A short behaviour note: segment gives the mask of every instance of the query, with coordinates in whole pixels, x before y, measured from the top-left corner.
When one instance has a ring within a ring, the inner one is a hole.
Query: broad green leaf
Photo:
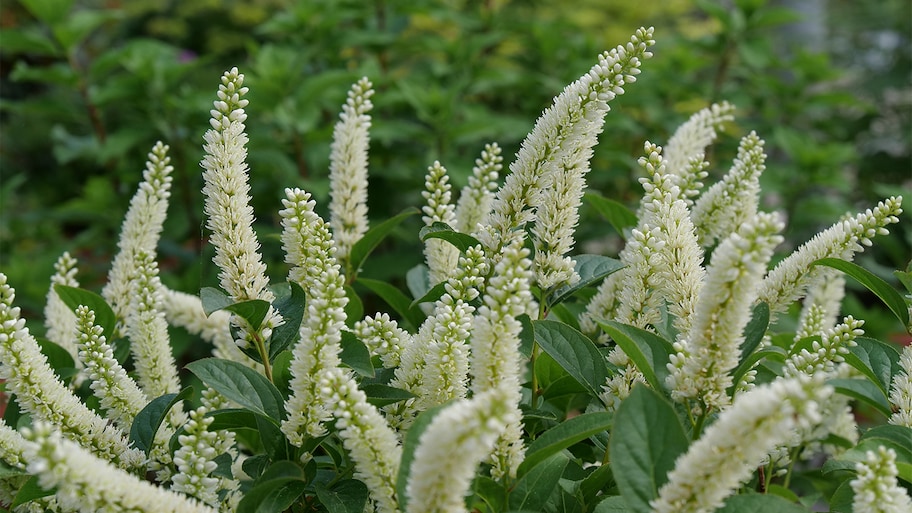
[[[374,377],[374,369],[371,360],[371,355],[368,347],[350,331],[342,331],[341,336],[341,347],[340,358],[343,364],[354,370],[359,374],[366,377]]]
[[[741,360],[738,366],[732,373],[732,383],[736,384],[740,382],[741,378],[759,362],[765,359],[777,359],[783,362],[785,361],[786,353],[784,349],[774,346],[773,346],[754,352],[745,359]]]
[[[515,318],[521,323],[522,329],[519,336],[520,340],[520,353],[527,358],[531,357],[535,340],[534,329],[531,318],[525,313]]]
[[[883,392],[877,385],[866,379],[848,379],[838,378],[827,380],[827,383],[834,387],[836,391],[842,394],[864,402],[874,407],[886,416],[889,417],[892,413],[890,404]]]
[[[150,401],[136,416],[131,426],[129,439],[135,447],[143,451],[148,455],[153,443],[155,435],[171,408],[180,401],[188,397],[192,392],[193,388],[188,386],[177,393],[165,394]]]
[[[858,370],[878,386],[885,395],[889,394],[893,376],[900,371],[900,355],[893,345],[865,337],[858,337],[856,341],[856,345],[849,348],[849,354],[845,355],[846,362]]]
[[[653,510],[648,503],[658,496],[658,491],[667,480],[667,475],[673,468],[678,457],[686,451],[688,443],[684,430],[673,406],[657,392],[638,383],[634,388],[630,396],[622,401],[616,413],[609,443],[610,447],[612,471],[628,507],[638,513],[649,513]]]
[[[426,241],[432,238],[444,240],[448,242],[458,249],[463,253],[469,248],[482,244],[477,239],[470,235],[458,232],[444,222],[434,222],[429,226],[424,226],[419,232],[419,236],[422,241]]]
[[[625,237],[624,229],[635,227],[638,221],[635,213],[619,202],[604,197],[598,194],[591,192],[585,192],[584,197],[585,201],[591,205],[608,221],[621,237]]]
[[[773,494],[754,494],[735,495],[729,498],[723,507],[717,510],[717,513],[766,513],[770,512],[783,513],[809,513],[808,509],[800,505]]]
[[[518,481],[510,493],[508,503],[511,510],[544,511],[547,503],[553,492],[557,488],[559,480],[569,462],[569,457],[562,452],[558,452],[532,468]]]
[[[632,509],[628,507],[626,502],[623,496],[610,496],[597,504],[592,513],[629,513],[633,511]]]
[[[352,286],[346,284],[344,288],[349,302],[344,306],[344,311],[346,315],[346,319],[349,326],[363,318],[364,314],[364,308],[363,303],[355,290]]]
[[[381,407],[416,397],[415,395],[405,390],[381,384],[365,384],[361,386],[362,391],[367,395],[368,402],[378,407]]]
[[[69,15],[74,0],[20,0],[21,4],[37,19],[44,23],[51,25],[55,24],[59,22],[64,22]]]
[[[255,415],[256,425],[256,430],[267,455],[274,461],[289,459],[293,456],[294,450],[287,441],[287,439],[277,423],[273,420],[262,415]]]
[[[64,378],[60,371],[71,370],[75,368],[75,362],[70,352],[65,349],[61,346],[49,340],[42,338],[35,338],[42,352],[47,358],[47,362],[49,365],[59,377]]]
[[[488,476],[479,473],[474,480],[472,486],[472,490],[476,497],[480,498],[483,503],[487,505],[490,511],[505,511],[505,502],[507,495],[504,485]]]
[[[228,360],[213,358],[206,358],[188,364],[186,367],[204,383],[219,392],[228,399],[236,402],[242,406],[270,418],[275,422],[281,421],[284,416],[283,399],[277,388],[263,376],[252,369],[240,363]]]
[[[609,275],[621,269],[623,266],[619,260],[600,255],[582,254],[574,257],[575,265],[575,271],[580,277],[579,281],[572,285],[561,287],[549,296],[547,303],[549,307],[561,303],[578,291],[595,283]]]
[[[273,383],[283,396],[287,399],[290,395],[290,383],[292,378],[290,369],[292,361],[294,357],[291,350],[284,350],[275,357],[272,370],[273,374]]]
[[[769,307],[765,302],[761,302],[753,307],[751,318],[744,330],[744,339],[740,346],[741,352],[739,362],[745,361],[757,348],[760,344],[768,328],[770,317],[770,312]]]
[[[113,340],[116,324],[116,317],[112,309],[101,296],[85,289],[61,285],[54,285],[54,290],[60,298],[71,310],[75,311],[80,305],[84,305],[93,311],[95,315],[95,325],[102,326],[104,335],[109,343]]]
[[[201,289],[199,294],[204,313],[208,316],[214,312],[230,306],[233,302],[229,296],[220,290],[212,287],[205,287]]]
[[[446,292],[446,281],[437,284],[427,290],[425,294],[410,303],[409,308],[412,308],[422,303],[431,303],[435,302],[443,296]]]
[[[231,304],[222,309],[233,313],[242,318],[251,326],[253,330],[257,331],[261,328],[262,323],[269,311],[270,303],[264,300],[256,299]]]
[[[579,487],[581,496],[585,504],[590,504],[597,500],[598,495],[602,493],[614,483],[614,479],[610,464],[605,464],[599,466],[590,474],[581,481]]]
[[[123,17],[120,10],[113,9],[95,9],[91,10],[78,10],[70,14],[63,22],[55,24],[52,28],[54,35],[66,52],[70,53],[81,44],[99,27],[108,22],[112,22]]]
[[[4,461],[5,460],[0,459],[0,479],[2,479],[15,476],[28,475],[27,471],[10,465]]]
[[[901,426],[886,424],[872,428],[864,433],[858,443],[853,447],[841,454],[838,459],[830,459],[823,465],[822,470],[824,474],[839,470],[847,470],[854,471],[856,463],[866,461],[866,452],[871,451],[877,452],[881,445],[896,452],[896,465],[900,479],[912,484],[912,428]]]
[[[407,505],[408,501],[407,487],[410,478],[411,466],[414,460],[415,452],[419,445],[421,436],[431,423],[434,418],[445,408],[449,406],[449,402],[444,404],[431,408],[419,414],[412,425],[409,429],[403,442],[403,448],[397,480],[396,489],[399,506],[401,511],[408,511]]]
[[[894,289],[882,279],[855,263],[835,258],[825,258],[814,261],[811,265],[822,265],[836,269],[852,277],[881,299],[908,330],[912,329],[909,316],[909,309],[901,294]]]
[[[431,288],[429,281],[429,272],[427,266],[423,264],[419,264],[409,270],[406,275],[406,283],[413,298],[421,298],[426,295],[427,295]]]
[[[352,248],[349,257],[349,261],[353,275],[350,279],[357,275],[364,261],[367,257],[379,244],[390,233],[407,218],[420,213],[418,209],[411,207],[399,214],[369,229],[364,235]]]
[[[50,496],[56,494],[56,488],[46,489],[40,486],[38,476],[32,476],[27,480],[17,492],[10,505],[10,508],[14,509],[18,506],[39,498]]]
[[[283,316],[283,324],[275,328],[269,341],[269,361],[274,361],[277,355],[292,345],[298,338],[305,309],[306,300],[304,291],[298,283],[288,282],[286,286],[276,289],[276,299],[273,303],[274,308]]]
[[[569,419],[541,434],[528,446],[524,460],[520,465],[516,475],[520,478],[540,463],[552,455],[565,449],[597,433],[606,431],[611,427],[613,420],[613,414],[605,412],[593,412],[583,414]]]
[[[406,329],[413,331],[423,322],[423,314],[415,309],[412,308],[413,304],[404,293],[394,286],[384,281],[362,278],[358,278],[357,283],[361,284],[379,296],[398,313]]]
[[[326,509],[330,513],[363,513],[367,502],[369,493],[367,487],[363,482],[352,479],[348,479],[337,482],[330,488],[326,488],[321,485],[317,485],[315,491],[320,502]]]
[[[289,461],[278,461],[266,469],[251,489],[244,494],[244,498],[238,503],[237,513],[281,513],[291,506],[307,488],[307,481],[304,471],[294,463]]]
[[[596,321],[600,326],[623,350],[643,374],[646,380],[654,390],[662,390],[666,389],[666,379],[669,374],[667,366],[669,362],[669,355],[674,352],[672,344],[655,334],[639,328],[612,321]]]
[[[249,410],[241,408],[231,408],[212,411],[206,414],[206,417],[210,417],[214,420],[208,427],[209,431],[247,429],[256,429],[258,424],[256,418],[257,414]]]
[[[3,42],[5,51],[11,55],[23,53],[29,54],[33,56],[41,56],[54,57],[59,55],[60,51],[48,34],[36,27],[11,27],[0,30],[0,38]]]
[[[532,321],[535,339],[539,346],[575,379],[586,388],[590,395],[597,398],[608,377],[608,372],[605,359],[592,342],[585,335],[565,324],[559,322],[547,320]]]

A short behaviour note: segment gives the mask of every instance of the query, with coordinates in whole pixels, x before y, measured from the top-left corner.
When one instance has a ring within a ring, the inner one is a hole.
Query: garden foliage
[[[594,65],[556,97],[521,144],[502,181],[502,150],[494,142],[485,146],[457,199],[444,162],[428,162],[423,204],[377,223],[367,219],[367,179],[373,88],[368,78],[353,84],[333,133],[328,220],[319,215],[313,193],[289,184],[277,209],[287,280],[271,284],[254,221],[247,155],[248,87],[237,67],[222,74],[203,141],[203,214],[220,286],[191,294],[163,286],[156,252],[173,186],[169,146],[156,143],[123,224],[117,253],[101,295],[78,287],[78,263],[67,253],[60,257],[47,300],[47,340],[31,336],[6,275],[0,273],[0,371],[13,398],[0,425],[0,503],[16,511],[461,512],[688,512],[807,511],[820,502],[837,512],[909,511],[912,480],[912,352],[866,336],[863,321],[841,313],[846,275],[877,295],[909,332],[911,300],[851,261],[903,213],[899,195],[836,221],[774,266],[773,251],[782,242],[783,218],[760,209],[760,177],[767,161],[760,133],[745,134],[725,178],[706,188],[708,148],[737,111],[724,101],[698,111],[662,146],[646,141],[640,159],[642,198],[635,212],[586,190],[590,161],[612,103],[633,86],[653,47],[653,29],[639,29],[627,42],[599,55]],[[421,215],[424,262],[405,275],[408,291],[361,274],[374,249],[409,218]],[[617,258],[577,252],[575,236],[584,199],[598,205],[626,241]],[[169,327],[187,330],[212,355],[178,367],[171,349]],[[782,333],[774,321],[802,299],[797,330]],[[365,289],[388,305],[384,312],[365,312]],[[859,427],[855,412],[866,411],[877,426]],[[912,292],[908,270],[897,275]]]

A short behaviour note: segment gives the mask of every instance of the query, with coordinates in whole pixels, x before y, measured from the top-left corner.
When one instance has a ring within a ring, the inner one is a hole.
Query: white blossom
[[[912,510],[912,500],[903,487],[899,485],[897,477],[896,454],[893,449],[880,446],[877,452],[867,450],[865,461],[856,463],[856,471],[859,475],[849,483],[854,493],[853,508],[854,513],[907,513]]]
[[[844,361],[844,356],[850,352],[850,348],[856,345],[855,339],[865,334],[861,328],[864,322],[848,315],[841,324],[823,332],[820,337],[820,341],[813,340],[808,347],[803,347],[789,355],[784,366],[783,375],[788,377],[800,374],[813,375],[818,372],[833,373],[836,365]]]
[[[339,120],[334,127],[330,158],[330,223],[338,251],[337,258],[347,261],[352,247],[368,230],[367,205],[369,129],[371,125],[371,118],[368,114],[373,106],[370,98],[374,93],[371,82],[365,77],[354,84],[349,92]]]
[[[817,334],[831,328],[835,325],[845,293],[845,274],[833,269],[825,269],[821,274],[820,279],[809,288],[807,296],[804,300],[796,331],[796,340]]]
[[[502,169],[502,162],[501,149],[497,143],[486,144],[480,158],[476,159],[473,168],[473,174],[469,177],[467,185],[462,189],[455,210],[455,222],[454,229],[463,233],[474,233],[489,214],[494,197],[494,190],[496,190],[499,173]]]
[[[702,186],[699,180],[706,176],[701,165],[695,165],[693,162],[702,163],[706,147],[716,139],[717,132],[725,122],[733,120],[734,107],[726,101],[718,104],[713,104],[697,112],[676,130],[665,146],[665,156],[669,173],[676,177],[677,184],[681,189],[683,198],[690,204],[690,198],[696,195]]]
[[[378,313],[373,317],[367,316],[361,321],[356,322],[352,329],[354,333],[368,348],[372,354],[380,357],[384,367],[389,368],[399,367],[401,360],[401,354],[406,346],[412,342],[412,335],[399,327],[397,321],[393,319],[386,313]]]
[[[68,252],[64,252],[54,264],[55,273],[51,278],[51,285],[48,292],[44,312],[46,332],[46,338],[67,350],[76,362],[78,350],[72,336],[76,321],[75,314],[61,299],[54,289],[55,285],[60,285],[74,287],[80,287],[75,277],[77,270],[77,261]]]
[[[668,481],[660,488],[658,497],[651,502],[654,513],[709,513],[721,507],[728,496],[735,492],[738,488],[766,458],[768,451],[792,438],[796,430],[820,422],[819,404],[834,392],[831,386],[824,385],[822,375],[812,379],[805,376],[786,379],[778,379],[767,385],[761,385],[739,396],[735,402],[718,417],[675,463],[675,467],[668,475]]]
[[[903,351],[900,357],[900,363],[901,371],[894,376],[890,391],[890,400],[896,409],[889,419],[890,424],[898,425],[912,428],[912,346],[906,346]]]
[[[427,204],[421,208],[425,215],[421,218],[427,227],[436,222],[442,222],[452,227],[456,223],[455,207],[451,202],[451,187],[446,169],[436,160],[429,168],[425,180],[425,186],[426,190],[421,192]],[[424,250],[430,278],[430,283],[434,285],[446,280],[450,272],[456,267],[460,250],[448,242],[434,237],[425,241]]]

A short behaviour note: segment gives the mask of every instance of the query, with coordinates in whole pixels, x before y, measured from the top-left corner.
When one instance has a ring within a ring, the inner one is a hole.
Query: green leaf
[[[347,322],[352,323],[361,320],[364,315],[364,308],[363,303],[354,288],[347,284],[344,287],[348,301],[344,308],[344,311],[346,315]]]
[[[236,402],[242,406],[270,418],[275,422],[281,421],[284,416],[283,399],[277,388],[263,376],[245,365],[232,361],[214,358],[205,358],[189,364],[185,367],[207,385],[219,392],[228,399]]]
[[[337,482],[333,487],[328,489],[321,485],[317,485],[315,491],[320,502],[326,509],[330,513],[363,513],[367,502],[369,493],[367,487],[363,482],[352,479],[348,479]]]
[[[842,453],[838,460],[830,459],[821,467],[824,474],[839,470],[855,471],[855,463],[866,461],[866,452],[871,451],[876,452],[881,445],[896,452],[896,465],[900,479],[912,484],[912,438],[912,428],[901,426],[886,424],[869,429],[863,434],[857,445]]]
[[[244,498],[238,503],[237,513],[281,513],[291,506],[307,488],[307,481],[304,470],[291,461],[277,461],[265,470],[253,487],[245,493]]]
[[[429,289],[427,291],[424,295],[413,301],[408,307],[411,308],[423,303],[431,303],[435,302],[443,296],[446,291],[446,281],[438,283]]]
[[[249,429],[256,429],[258,424],[256,419],[257,414],[249,410],[240,408],[228,408],[209,412],[205,415],[214,419],[207,429],[211,431],[226,430]]]
[[[39,498],[50,496],[56,494],[57,488],[45,489],[40,486],[38,476],[32,476],[27,480],[17,492],[10,505],[10,509],[14,509],[18,506]]]
[[[212,287],[205,287],[201,289],[199,294],[204,312],[208,316],[214,312],[230,306],[232,302],[231,298],[226,294],[220,290]]]
[[[646,380],[654,390],[662,390],[666,389],[666,379],[669,374],[667,366],[669,362],[669,355],[674,352],[672,344],[655,334],[642,329],[613,321],[596,321],[601,327],[623,350],[643,374]]]
[[[534,328],[530,316],[524,313],[515,318],[521,323],[522,329],[519,336],[520,340],[520,353],[527,358],[530,358],[532,354],[535,341]]]
[[[572,285],[561,287],[549,296],[547,303],[550,307],[558,304],[564,301],[578,291],[595,283],[609,275],[621,269],[623,266],[619,260],[600,255],[582,254],[574,257],[575,263],[575,271],[580,277],[579,281]]]
[[[598,194],[591,192],[585,192],[584,197],[585,201],[591,205],[609,222],[619,235],[624,236],[625,229],[635,227],[638,221],[635,213],[619,202],[604,197]]]
[[[60,378],[62,376],[61,372],[68,369],[71,370],[75,368],[75,362],[70,352],[65,349],[61,346],[49,340],[42,338],[36,338],[42,353],[47,357],[47,361],[49,365]]]
[[[509,496],[508,503],[511,510],[544,511],[547,502],[558,485],[560,478],[569,462],[569,457],[562,452],[558,452],[532,468],[518,481]]]
[[[783,362],[785,361],[786,353],[784,349],[774,346],[772,346],[753,353],[745,359],[740,362],[738,366],[732,373],[732,386],[740,382],[741,378],[759,362],[767,358]]]
[[[885,395],[889,395],[892,379],[901,369],[899,364],[900,356],[894,346],[877,340],[865,337],[858,337],[856,341],[856,345],[849,348],[849,354],[844,356],[847,363],[858,370],[878,386]]]
[[[429,280],[429,272],[427,266],[423,264],[419,264],[407,271],[406,278],[406,283],[413,298],[421,298],[426,295],[432,289]],[[440,298],[439,294],[436,298]]]
[[[836,258],[825,258],[814,261],[811,265],[822,265],[836,269],[854,278],[881,299],[908,330],[912,330],[912,325],[909,318],[909,309],[901,294],[880,278],[857,264]]]
[[[745,327],[743,334],[744,339],[740,347],[741,351],[741,355],[739,361],[743,362],[752,354],[760,344],[768,328],[770,317],[770,312],[768,304],[761,302],[753,307],[751,319]]]
[[[421,436],[431,423],[434,418],[445,408],[449,406],[449,402],[426,410],[417,416],[414,422],[407,432],[403,445],[403,449],[397,478],[396,489],[399,506],[401,511],[408,511],[407,505],[408,501],[407,486],[410,478],[411,466],[414,460],[414,454],[420,443]]]
[[[549,320],[537,320],[532,322],[536,343],[577,381],[586,388],[590,395],[597,398],[608,377],[608,371],[604,357],[592,342],[580,332],[565,324]]]
[[[406,329],[413,331],[423,322],[423,314],[415,309],[413,309],[413,303],[404,293],[394,286],[383,281],[363,278],[358,278],[357,283],[361,284],[379,296],[398,313]]]
[[[290,384],[292,377],[290,368],[293,358],[293,354],[291,350],[285,350],[278,354],[273,361],[273,382],[282,395],[287,399],[290,395]]]
[[[262,323],[269,311],[270,303],[264,300],[256,299],[234,303],[221,309],[231,312],[244,319],[251,327],[254,331],[258,331],[261,327]]]
[[[92,310],[95,314],[95,324],[103,328],[104,335],[109,343],[112,341],[116,326],[116,317],[112,309],[101,296],[85,289],[61,285],[54,285],[54,289],[58,296],[69,308],[75,312],[79,305],[83,305]]]
[[[417,397],[413,394],[405,390],[382,384],[365,384],[361,386],[362,391],[367,395],[368,402],[378,407],[380,407]]]
[[[135,447],[143,451],[148,455],[153,443],[155,435],[172,407],[180,401],[189,397],[192,392],[193,388],[189,386],[183,389],[178,393],[165,394],[150,401],[136,416],[131,426],[129,438]]]
[[[3,479],[16,476],[28,475],[27,471],[23,469],[10,465],[0,458],[0,479]]]
[[[350,331],[342,331],[341,336],[341,347],[340,358],[343,364],[354,370],[359,374],[366,377],[374,377],[374,369],[371,360],[371,355],[368,347]]]
[[[613,414],[605,412],[594,412],[583,414],[569,419],[541,434],[527,447],[525,459],[518,468],[517,477],[521,477],[550,456],[567,448],[597,433],[604,432],[611,427],[613,420]]]
[[[847,396],[864,402],[874,407],[886,416],[889,417],[892,413],[890,404],[883,392],[877,385],[866,379],[851,379],[837,378],[828,380],[827,383],[835,388],[837,392]]]
[[[296,283],[288,282],[286,287],[276,290],[276,299],[273,303],[274,308],[281,314],[284,320],[283,324],[275,328],[269,341],[269,360],[273,362],[277,355],[290,346],[298,339],[300,327],[304,314],[306,303],[305,293],[302,287]]]
[[[470,235],[458,232],[447,224],[442,222],[434,222],[429,226],[423,226],[419,232],[420,240],[425,241],[431,238],[445,240],[464,253],[467,249],[482,244],[477,239]]]
[[[475,477],[472,486],[472,490],[476,497],[480,498],[488,507],[488,511],[505,511],[505,502],[507,493],[503,485],[499,482],[486,475],[480,474]],[[475,511],[480,508],[476,508],[469,511]]]
[[[634,387],[630,396],[621,403],[616,413],[609,443],[612,470],[622,495],[631,510],[640,513],[649,513],[653,510],[648,503],[658,496],[658,491],[667,480],[667,475],[673,468],[678,457],[686,451],[688,443],[684,430],[672,404],[655,391],[639,384]]]
[[[745,494],[730,497],[722,508],[718,509],[716,513],[766,513],[770,512],[785,513],[809,513],[808,509],[798,504],[792,502],[776,495],[768,494]]]
[[[72,7],[73,0],[20,0],[23,6],[37,19],[49,25],[65,21]]]
[[[418,209],[412,207],[405,210],[401,213],[368,230],[360,240],[353,245],[350,253],[349,260],[353,275],[349,278],[354,278],[360,269],[368,255],[377,247],[382,240],[407,218],[420,213]]]
[[[597,504],[592,513],[628,513],[632,511],[632,509],[628,507],[626,502],[623,496],[610,496]]]

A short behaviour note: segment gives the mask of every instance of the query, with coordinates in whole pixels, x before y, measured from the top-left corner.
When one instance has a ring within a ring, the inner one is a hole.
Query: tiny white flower
[[[912,500],[903,487],[899,485],[897,478],[898,472],[896,465],[896,451],[880,446],[877,453],[873,451],[867,451],[865,461],[856,463],[857,478],[849,482],[854,492],[853,509],[854,513],[907,513],[912,510]]]

